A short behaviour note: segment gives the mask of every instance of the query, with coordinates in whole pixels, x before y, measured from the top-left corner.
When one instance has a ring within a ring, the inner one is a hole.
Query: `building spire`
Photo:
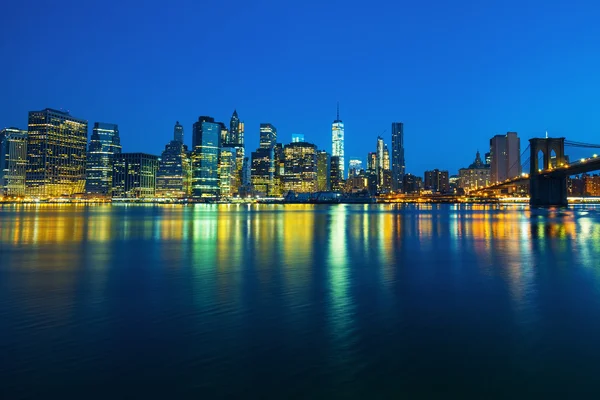
[[[340,120],[339,115],[339,100],[337,103],[337,115],[336,120],[340,121],[338,120]]]

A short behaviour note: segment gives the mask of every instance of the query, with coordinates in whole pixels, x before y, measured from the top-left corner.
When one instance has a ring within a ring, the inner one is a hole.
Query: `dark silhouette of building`
[[[399,122],[394,122],[392,125],[392,191],[402,192],[403,177],[405,173],[405,160],[403,140],[403,123]]]
[[[421,189],[422,185],[422,178],[411,174],[405,174],[403,178],[403,183],[402,188],[403,186],[404,193],[416,195],[420,194]]]
[[[151,198],[155,196],[156,180],[156,176],[159,166],[158,156],[142,153],[121,153],[114,155],[112,193],[114,198]]]
[[[433,169],[435,170],[425,172],[424,181],[424,190],[430,190],[434,193],[440,193],[442,194],[449,193],[450,189],[449,180],[449,176],[448,171],[442,171],[437,169]]]
[[[341,191],[343,188],[343,183],[341,167],[340,162],[340,156],[330,156],[330,183],[332,191]]]

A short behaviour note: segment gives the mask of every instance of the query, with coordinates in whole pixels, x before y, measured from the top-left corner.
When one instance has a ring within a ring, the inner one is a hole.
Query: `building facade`
[[[277,129],[272,124],[268,123],[260,123],[260,148],[273,148],[277,141]]]
[[[336,120],[332,124],[332,150],[331,157],[338,157],[336,164],[340,166],[336,169],[340,175],[337,180],[342,181],[345,177],[345,169],[344,146],[344,139],[345,131],[344,124],[339,115],[339,105],[338,103]]]
[[[449,176],[448,171],[444,171],[436,169],[425,172],[424,181],[424,189],[432,191],[434,193],[439,193],[444,194],[449,193],[450,189],[449,180]]]
[[[151,198],[155,197],[156,181],[156,176],[159,166],[158,156],[141,153],[121,153],[115,154],[113,166],[112,193],[113,198]]]
[[[305,142],[305,138],[304,134],[294,133],[292,135],[292,143],[303,142]]]
[[[341,161],[339,156],[330,156],[330,169],[329,167],[330,174],[330,180],[329,178],[330,183],[331,191],[343,191],[344,183],[342,178],[341,165]]]
[[[405,194],[414,195],[419,195],[423,184],[422,178],[418,176],[411,174],[404,174],[402,187]]]
[[[266,196],[273,191],[274,167],[273,163],[274,153],[273,148],[258,148],[256,151],[251,153],[251,170],[250,174],[253,191],[260,196]]]
[[[26,193],[32,196],[45,198],[77,194],[85,192],[88,125],[87,121],[73,117],[67,112],[47,108],[40,111],[33,111],[29,112],[27,149],[28,157],[26,172]]]
[[[191,194],[191,179],[192,175],[191,160],[190,154],[187,147],[183,142],[183,129],[177,121],[174,128],[174,135],[173,140],[166,145],[164,151],[162,152],[156,177],[156,197],[185,198]]]
[[[215,123],[212,117],[201,116],[193,126],[193,137],[194,147],[191,154],[192,162],[192,172],[191,193],[194,198],[214,199],[219,197],[220,193],[219,156],[221,145],[221,124]]]
[[[392,162],[391,160],[392,168],[392,189],[398,192],[402,192],[403,177],[405,173],[405,163],[403,139],[403,122],[394,122],[392,125]]]
[[[317,146],[311,143],[301,142],[297,142],[286,145],[283,150],[285,163],[285,173],[283,179],[283,192],[286,193],[290,191],[297,193],[308,193],[317,192],[318,184]]]
[[[490,139],[490,149],[491,169],[490,174],[492,183],[502,182],[508,179],[516,177],[521,174],[520,145],[520,140],[516,132],[509,132],[505,135],[497,135]]]
[[[5,128],[0,131],[0,197],[21,197],[25,195],[25,181],[27,162],[27,131],[14,128]]]
[[[362,160],[355,158],[351,158],[349,161],[348,177],[357,176],[359,175],[361,170],[363,170],[363,165]]]
[[[330,191],[330,181],[329,183],[330,175],[330,170],[329,172],[330,164],[330,156],[325,150],[321,150],[317,152],[317,191]]]
[[[87,156],[86,193],[102,196],[111,196],[112,190],[113,164],[115,154],[120,154],[122,150],[119,133],[118,125],[109,123],[95,122],[93,128]]]
[[[458,187],[462,188],[468,193],[469,191],[478,189],[483,187],[490,186],[491,178],[490,166],[482,162],[479,151],[478,150],[474,161],[468,168],[461,168],[459,171],[459,178]]]

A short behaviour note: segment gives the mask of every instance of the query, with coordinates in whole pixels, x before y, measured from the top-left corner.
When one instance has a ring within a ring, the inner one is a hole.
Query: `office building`
[[[67,112],[47,108],[40,111],[33,111],[29,112],[27,148],[28,156],[26,171],[26,193],[32,196],[44,198],[62,196],[67,196],[85,192],[86,170],[86,153],[88,124],[85,120],[74,118]]]
[[[329,183],[330,175],[330,156],[325,150],[317,151],[317,191],[330,191],[330,181]]]
[[[159,161],[157,156],[143,153],[122,153],[114,155],[112,187],[112,194],[113,198],[153,198],[155,195],[156,181],[156,176],[159,166]]]
[[[450,188],[449,181],[449,176],[448,171],[443,171],[436,169],[425,172],[424,181],[424,189],[429,190],[434,193],[439,193],[444,194],[449,193]]]
[[[237,194],[237,189],[239,186],[236,164],[236,151],[234,147],[223,147],[221,150],[219,159],[220,189],[220,196],[223,198],[229,198]]]
[[[351,158],[349,161],[349,172],[348,174],[349,178],[353,176],[358,176],[360,172],[363,168],[363,165],[362,160],[355,158]]]
[[[274,164],[273,162],[274,154],[273,148],[267,148],[259,147],[256,151],[251,153],[251,185],[256,195],[261,196],[268,196],[269,193],[273,192]]]
[[[341,191],[343,188],[343,183],[341,167],[341,161],[339,156],[330,156],[330,186],[332,191]]]
[[[317,178],[318,174],[317,159],[317,148],[314,144],[303,142],[295,142],[287,145],[283,148],[285,163],[285,173],[283,179],[283,192],[286,193],[290,191],[297,193],[311,193],[317,191],[318,183]]]
[[[180,121],[176,121],[176,123],[174,127],[174,141],[181,142],[179,143],[184,143],[184,130],[183,126],[178,122]]]
[[[422,178],[418,176],[411,174],[404,174],[402,186],[403,190],[405,194],[415,195],[419,195],[423,184]]]
[[[343,180],[345,177],[344,139],[344,124],[340,118],[339,113],[339,104],[338,102],[337,111],[337,116],[332,125],[332,157],[338,157],[335,165],[339,165],[339,173],[340,175],[339,180]]]
[[[521,174],[520,147],[520,140],[516,132],[509,132],[505,135],[496,135],[490,140],[491,178],[492,183],[502,182],[508,179],[516,177]]]
[[[464,189],[467,193],[472,190],[487,186],[491,183],[490,166],[482,162],[479,151],[477,151],[474,162],[466,168],[461,168],[459,171],[459,178],[458,187]]]
[[[27,131],[14,128],[5,128],[0,131],[0,197],[22,197],[25,193],[25,181],[27,161]]]
[[[305,138],[304,134],[294,133],[292,135],[292,143],[303,142],[305,142]]]
[[[220,142],[222,147],[228,147],[230,142],[230,135],[229,131],[223,122],[218,122],[221,131],[220,138]]]
[[[192,151],[192,174],[191,193],[193,197],[197,198],[214,199],[220,196],[219,155],[222,127],[220,123],[215,123],[213,118],[201,116],[193,126],[194,147]]]
[[[87,156],[86,181],[86,193],[101,196],[110,197],[112,192],[113,164],[114,154],[121,154],[122,148],[119,133],[118,125],[109,123],[95,122],[92,132]]]
[[[268,123],[260,123],[260,148],[273,148],[277,141],[277,130],[272,124]]]
[[[600,196],[600,176],[596,175],[582,174],[582,178],[584,190],[584,196],[591,196],[596,197]]]
[[[484,158],[485,156],[485,165],[486,163],[489,167],[491,164],[491,154],[492,153],[489,152],[485,153]]]
[[[178,128],[182,126],[177,122],[175,126],[173,140],[166,145],[160,159],[156,180],[156,197],[161,197],[184,198],[190,194],[192,169],[191,166],[191,160],[187,146],[183,142],[183,130]]]
[[[236,109],[234,111],[230,120],[229,137],[229,142],[222,145],[225,147],[244,147],[244,122],[240,120]]]
[[[405,163],[403,137],[403,122],[393,122],[392,127],[392,189],[398,192],[402,192],[403,177],[405,173]]]

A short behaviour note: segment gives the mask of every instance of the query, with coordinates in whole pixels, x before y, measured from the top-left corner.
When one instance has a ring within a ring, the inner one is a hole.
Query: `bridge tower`
[[[567,176],[562,174],[553,174],[549,172],[552,166],[551,160],[553,151],[556,158],[556,166],[559,167],[565,163],[564,146],[565,137],[561,138],[536,138],[530,139],[530,206],[567,206]],[[543,165],[539,165],[539,156],[540,151],[542,155]]]

